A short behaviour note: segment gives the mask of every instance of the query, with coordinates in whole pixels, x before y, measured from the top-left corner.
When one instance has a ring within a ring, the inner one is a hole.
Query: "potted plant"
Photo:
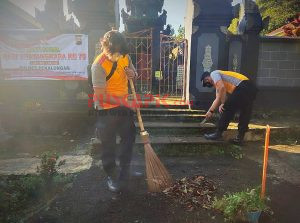
[[[229,194],[224,195],[221,199],[215,199],[212,206],[217,210],[221,211],[224,215],[226,221],[235,222],[240,220],[247,221],[253,223],[257,223],[262,211],[267,209],[266,203],[265,205],[265,200],[260,199],[260,188],[250,190],[248,189],[245,191]]]

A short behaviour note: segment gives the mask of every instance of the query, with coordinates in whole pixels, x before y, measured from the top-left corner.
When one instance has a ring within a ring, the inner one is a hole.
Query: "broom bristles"
[[[147,178],[148,188],[150,192],[159,192],[163,191],[167,187],[171,186],[172,182],[172,178],[163,164],[159,159],[158,157],[149,143],[144,144],[145,150],[146,170]]]

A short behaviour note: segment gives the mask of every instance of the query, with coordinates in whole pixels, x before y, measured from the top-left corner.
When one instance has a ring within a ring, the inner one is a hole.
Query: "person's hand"
[[[213,114],[213,112],[209,111],[208,111],[205,116],[205,117],[207,120],[211,118]]]
[[[135,71],[132,69],[128,67],[125,67],[124,69],[128,79],[134,79],[136,75]]]
[[[221,114],[225,111],[224,106],[224,104],[221,104],[219,107],[219,111]]]

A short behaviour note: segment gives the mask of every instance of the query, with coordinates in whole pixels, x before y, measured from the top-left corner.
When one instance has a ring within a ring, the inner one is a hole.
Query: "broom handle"
[[[137,116],[139,124],[139,125],[141,132],[145,132],[144,126],[141,115],[140,109],[139,105],[136,109]],[[132,79],[129,79],[130,85],[133,95],[135,101],[138,102],[136,93],[133,81]]]

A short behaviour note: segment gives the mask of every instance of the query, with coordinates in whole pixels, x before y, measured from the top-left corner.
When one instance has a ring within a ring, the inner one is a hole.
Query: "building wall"
[[[192,0],[187,0],[186,15],[184,20],[185,26],[184,24],[185,30],[185,38],[187,39],[188,45],[188,49],[187,68],[187,74],[186,85],[187,83],[186,90],[186,100],[189,101],[190,99],[189,95],[190,77],[190,70],[191,52],[191,44],[193,28],[192,21],[193,23],[194,13],[194,5]]]
[[[257,85],[259,89],[258,95],[256,101],[256,108],[268,110],[276,109],[283,110],[291,110],[300,108],[299,98],[300,94],[300,39],[290,38],[265,37],[260,39],[259,61],[259,65],[257,77]]]
[[[260,88],[269,87],[273,87],[300,88],[300,39],[276,38],[262,38],[260,43],[259,58],[259,65],[257,77],[257,86]]]
[[[118,29],[120,28],[120,8],[119,1],[117,1],[119,0],[115,1],[115,28]]]
[[[300,107],[299,99],[300,93],[300,38],[285,38],[263,37],[259,39],[259,53],[258,57],[252,57],[258,60],[258,70],[256,79],[256,83],[259,90],[258,95],[255,102],[256,108],[263,109],[299,109]],[[243,49],[243,44],[247,44],[243,41],[243,37],[237,36],[230,38],[229,42],[228,65],[228,69],[241,72],[241,64],[242,62],[241,57]],[[214,93],[205,92],[201,92],[201,96],[196,102],[200,108],[207,109],[210,105],[214,98]],[[246,63],[255,64],[250,61],[246,61]]]

